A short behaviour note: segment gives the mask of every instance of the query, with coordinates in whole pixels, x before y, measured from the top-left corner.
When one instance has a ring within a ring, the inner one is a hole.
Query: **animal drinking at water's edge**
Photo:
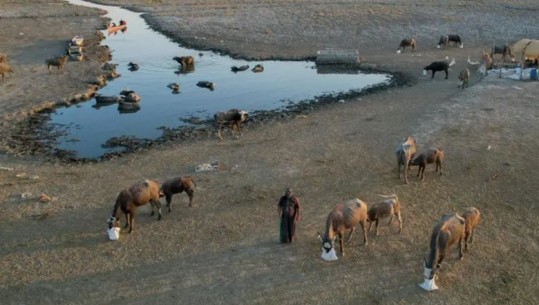
[[[231,134],[234,135],[234,128],[235,126],[240,136],[242,134],[241,127],[242,123],[246,121],[248,117],[248,112],[237,109],[231,109],[225,112],[219,112],[214,115],[214,119],[216,126],[218,130],[218,137],[221,141],[223,139],[221,131],[227,124],[230,129]]]
[[[162,183],[160,188],[160,192],[165,196],[167,204],[168,212],[171,213],[171,202],[173,194],[183,193],[181,192],[185,191],[189,198],[189,207],[191,207],[194,194],[194,189],[196,185],[191,176],[179,176],[181,177],[176,177],[169,179]]]
[[[399,144],[396,150],[396,154],[398,170],[398,178],[400,179],[401,164],[404,168],[404,180],[406,184],[408,184],[407,173],[410,168],[410,160],[414,157],[416,150],[416,139],[411,136],[406,136],[403,143]]]
[[[148,179],[142,182],[137,183],[128,188],[121,191],[118,196],[112,213],[115,222],[119,225],[121,213],[124,213],[126,221],[125,228],[129,227],[129,233],[131,233],[134,228],[134,221],[137,208],[150,202],[152,208],[151,217],[155,214],[154,208],[158,211],[158,220],[162,218],[161,211],[160,197],[164,197],[160,191],[159,184],[156,182]]]
[[[444,35],[440,37],[437,48],[443,47],[446,48],[448,47],[450,42],[453,42],[457,47],[457,45],[461,48],[463,48],[463,44],[461,39],[459,35],[451,34],[448,35]]]
[[[463,258],[463,253],[462,244],[464,240],[465,232],[465,219],[460,216],[456,213],[443,215],[434,228],[431,235],[428,255],[424,260],[424,282],[419,286],[424,289],[430,291],[438,289],[435,283],[435,276],[438,271],[445,256],[450,247],[458,242],[459,260]]]
[[[343,204],[338,204],[329,214],[327,218],[325,231],[322,237],[319,232],[318,237],[322,244],[323,249],[322,258],[325,258],[326,254],[334,251],[334,243],[337,236],[339,237],[340,251],[342,256],[345,256],[343,237],[348,229],[350,232],[347,241],[349,243],[357,225],[360,224],[363,232],[364,245],[368,244],[366,227],[367,217],[367,204],[359,199],[355,198]]]
[[[370,232],[373,222],[375,222],[375,234],[378,235],[378,225],[380,219],[390,217],[388,224],[389,225],[391,224],[394,217],[396,217],[399,225],[398,233],[401,233],[402,229],[401,204],[396,194],[390,196],[382,195],[382,197],[386,197],[387,199],[370,207],[367,214],[367,222],[369,222],[369,226],[368,231]]]
[[[56,66],[58,69],[57,73],[59,74],[61,71],[63,74],[63,69],[66,62],[67,62],[68,56],[69,55],[65,55],[57,57],[47,59],[45,62],[47,66],[50,75],[51,71],[51,67]]]
[[[410,161],[410,165],[419,167],[417,176],[423,181],[424,175],[424,171],[427,164],[436,163],[436,171],[437,173],[439,168],[440,172],[440,176],[443,175],[442,165],[444,157],[444,152],[437,146],[435,146],[430,148],[427,152],[422,153]]]
[[[400,42],[399,47],[397,50],[397,53],[405,52],[404,51],[406,47],[410,47],[412,52],[414,52],[416,48],[416,42],[414,38],[409,38],[411,39],[404,39]]]

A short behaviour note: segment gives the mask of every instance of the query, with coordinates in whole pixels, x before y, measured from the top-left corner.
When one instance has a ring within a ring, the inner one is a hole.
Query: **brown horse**
[[[131,233],[134,228],[134,221],[137,207],[144,205],[150,202],[152,207],[151,217],[155,214],[154,208],[156,208],[158,212],[158,220],[162,218],[161,211],[161,206],[160,199],[163,195],[159,190],[159,184],[156,182],[148,179],[142,182],[137,183],[128,188],[121,191],[118,196],[113,210],[112,217],[114,217],[114,226],[119,226],[121,212],[125,214],[126,221],[125,228],[129,227],[129,233]]]
[[[458,243],[459,253],[459,260],[463,258],[463,250],[462,246],[465,235],[465,219],[455,213],[451,214],[446,214],[442,216],[440,220],[435,226],[432,233],[430,241],[429,253],[425,259],[425,268],[424,273],[425,279],[432,280],[441,267],[441,264],[449,248],[456,243]]]
[[[346,230],[351,230],[346,243],[350,242],[352,236],[358,223],[360,224],[363,231],[364,244],[368,245],[366,225],[367,219],[367,204],[357,198],[355,198],[343,204],[338,204],[329,214],[326,221],[326,228],[323,237],[319,234],[318,237],[322,243],[323,248],[326,253],[329,253],[334,247],[334,242],[337,236],[339,237],[340,249],[342,256],[345,256],[343,240]]]

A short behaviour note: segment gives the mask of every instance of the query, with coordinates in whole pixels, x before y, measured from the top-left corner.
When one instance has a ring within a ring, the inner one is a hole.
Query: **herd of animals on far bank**
[[[345,255],[344,240],[347,231],[349,243],[357,225],[362,229],[364,245],[368,245],[368,235],[374,222],[376,235],[378,235],[378,225],[381,220],[389,218],[388,225],[396,218],[399,227],[397,233],[402,232],[401,202],[396,194],[381,195],[384,199],[370,206],[365,202],[357,198],[336,205],[328,214],[324,233],[319,233],[322,249],[322,258],[327,261],[337,260],[335,244],[338,238],[341,257]],[[109,238],[116,241],[119,237],[121,216],[125,217],[125,227],[130,234],[134,229],[136,209],[150,202],[152,215],[158,214],[158,219],[162,219],[160,198],[165,197],[167,209],[170,213],[173,194],[185,192],[189,198],[189,206],[192,206],[196,185],[192,176],[177,176],[160,183],[152,180],[146,180],[127,187],[118,194],[111,216],[107,221]],[[424,260],[424,282],[419,285],[428,292],[438,289],[434,280],[441,267],[442,262],[452,246],[457,246],[459,259],[463,259],[463,254],[473,240],[474,232],[480,221],[480,211],[475,207],[471,207],[458,213],[450,213],[442,215],[432,230],[429,242],[429,251]],[[434,164],[436,172],[443,176],[444,151],[439,146],[433,146],[420,153],[416,153],[416,141],[412,136],[408,136],[399,144],[395,153],[396,157],[398,178],[408,184],[408,173],[413,165],[418,167],[417,177],[423,180],[425,169],[428,164]],[[281,229],[287,227],[286,241],[281,238],[281,242],[293,242],[296,224],[299,220],[300,210],[299,200],[289,188],[286,192],[279,202],[278,207],[281,220]],[[235,130],[241,136],[241,125],[248,119],[248,112],[238,109],[231,109],[214,115],[217,131],[217,137],[222,140],[222,129],[228,126],[232,134]],[[502,46],[494,46],[488,51],[482,51],[482,60],[486,69],[492,68],[494,54],[501,54],[504,61],[508,58],[516,60],[511,45],[506,44]],[[454,61],[443,60],[430,63],[423,68],[424,72],[430,71],[433,79],[436,72],[444,72],[446,80]],[[46,59],[45,63],[50,74],[53,67],[57,67],[58,73],[62,73],[69,58],[69,54]],[[438,48],[447,48],[452,44],[463,49],[463,41],[459,35],[442,35],[438,42]],[[184,71],[194,70],[195,61],[192,56],[179,56],[173,58]],[[9,64],[7,54],[0,53],[0,76],[3,83],[5,75],[15,73]],[[400,42],[397,53],[404,53],[407,47],[414,53],[418,47],[415,38],[407,38]],[[466,67],[458,74],[459,88],[467,88],[471,74],[470,69]],[[216,87],[212,81],[200,81],[197,85],[212,90]],[[526,56],[521,57],[529,64],[537,64],[538,55]],[[124,93],[122,98],[126,101],[128,94],[133,94],[131,103],[136,103],[140,100],[134,91]],[[172,83],[167,86],[177,94],[180,90],[180,84]],[[249,66],[234,67],[230,70],[235,73],[248,70]],[[256,65],[251,71],[257,73],[264,71],[262,65]],[[138,71],[139,65],[131,62],[128,67],[132,71]],[[468,58],[468,65],[477,65]]]

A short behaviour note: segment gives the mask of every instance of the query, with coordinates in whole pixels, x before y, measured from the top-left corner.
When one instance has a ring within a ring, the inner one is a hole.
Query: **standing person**
[[[293,194],[293,190],[291,188],[287,188],[284,195],[280,199],[278,205],[278,213],[280,217],[280,243],[290,243],[294,240],[295,234],[296,225],[300,218],[300,213],[301,209],[299,201],[297,197]]]

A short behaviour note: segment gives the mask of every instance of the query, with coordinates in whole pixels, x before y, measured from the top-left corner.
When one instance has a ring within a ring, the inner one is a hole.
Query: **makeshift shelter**
[[[526,39],[522,39],[518,41],[513,45],[513,52],[516,58],[520,58],[523,62],[528,61],[534,62],[533,61],[539,60],[539,40]]]

